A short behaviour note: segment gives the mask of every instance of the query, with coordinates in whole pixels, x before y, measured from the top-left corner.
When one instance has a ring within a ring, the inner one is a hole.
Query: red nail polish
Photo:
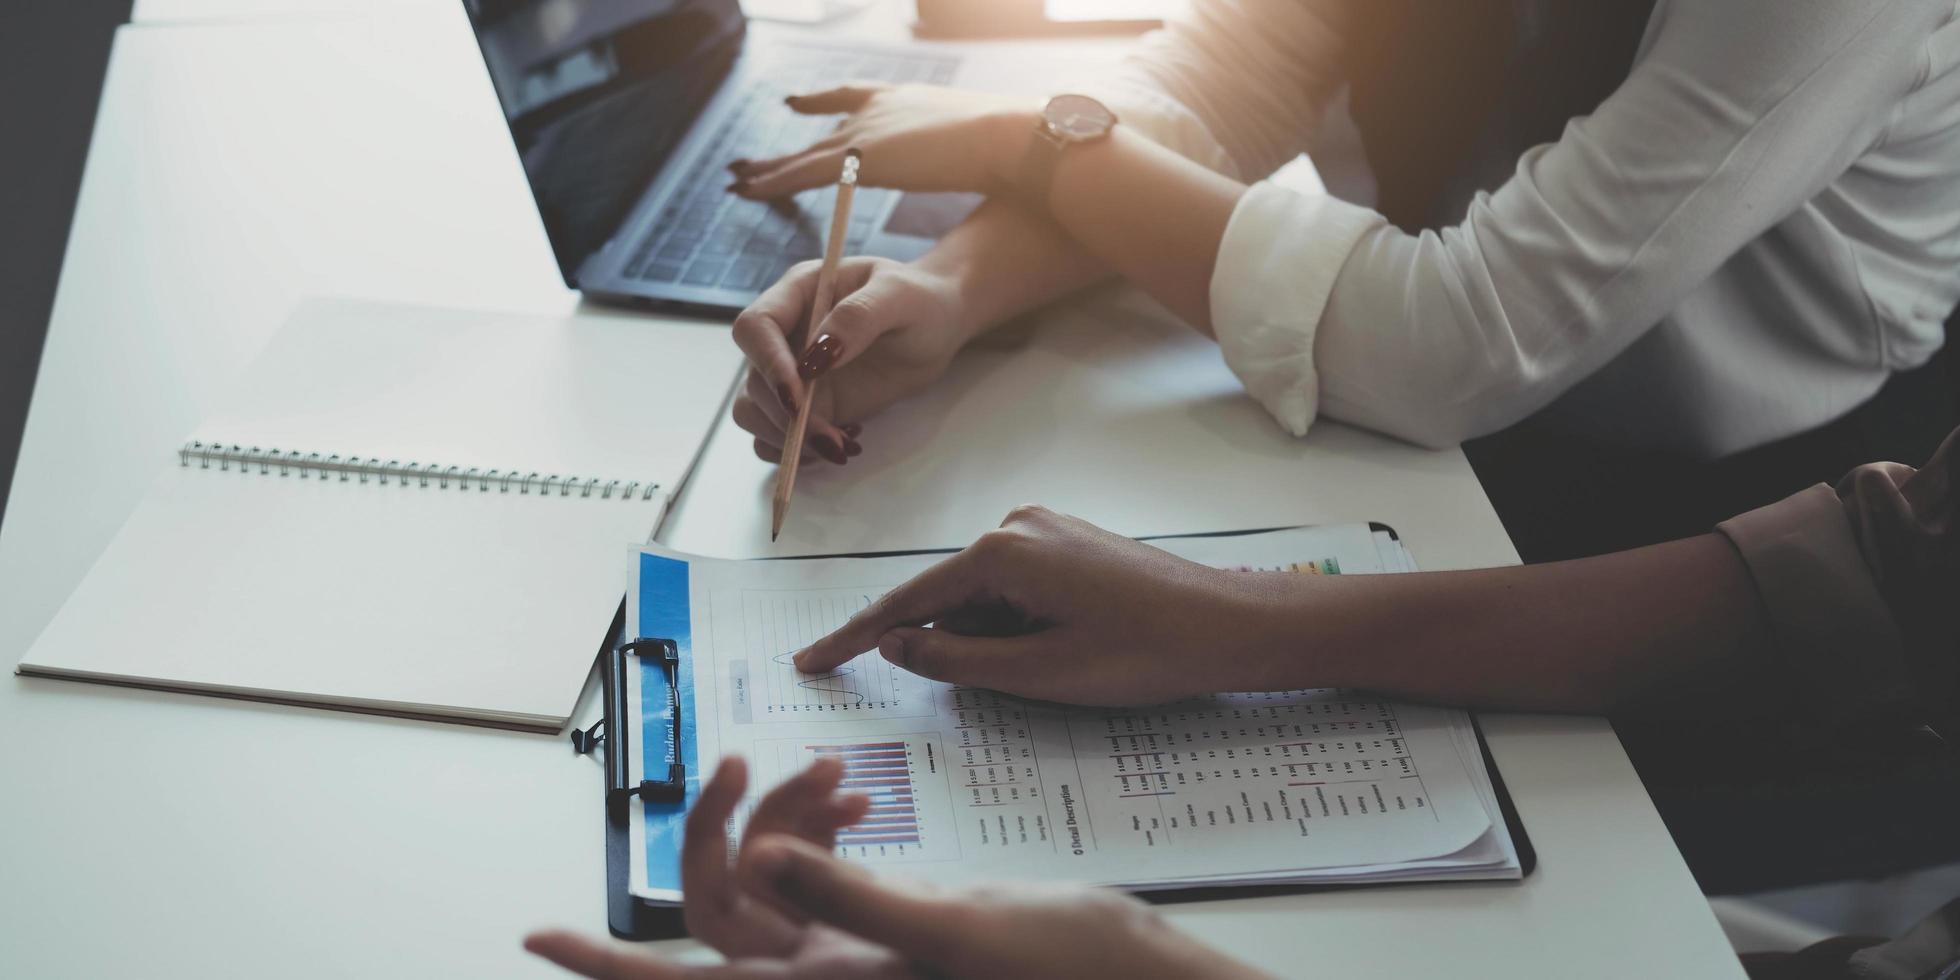
[[[776,391],[783,407],[792,412],[796,410],[796,403],[792,388],[784,381],[778,384]]]
[[[819,454],[833,464],[842,465],[847,463],[848,457],[842,445],[829,439],[813,439],[812,444]]]
[[[821,375],[829,370],[842,353],[841,341],[832,334],[820,335],[803,357],[799,366],[799,374],[805,380],[811,380]]]
[[[844,447],[847,457],[855,457],[861,455],[863,451],[862,446],[855,440],[847,437],[844,442]]]

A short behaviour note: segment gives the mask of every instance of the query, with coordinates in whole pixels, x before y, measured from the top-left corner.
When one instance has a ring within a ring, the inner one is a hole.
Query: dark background
[[[4,512],[115,27],[129,20],[131,0],[5,0],[0,3],[0,516]]]

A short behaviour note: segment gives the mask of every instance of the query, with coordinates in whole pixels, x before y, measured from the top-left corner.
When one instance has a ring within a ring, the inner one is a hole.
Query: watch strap
[[[1054,176],[1067,144],[1061,137],[1052,131],[1045,121],[1036,125],[1036,130],[1021,163],[1017,184],[1019,196],[1041,213],[1047,214]]]

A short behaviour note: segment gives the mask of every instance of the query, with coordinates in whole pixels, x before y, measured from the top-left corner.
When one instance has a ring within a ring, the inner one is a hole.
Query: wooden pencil
[[[844,243],[849,224],[861,155],[856,148],[847,151],[840,176],[824,254],[809,318],[806,344],[814,340],[819,332],[818,327],[833,305],[837,269],[843,257]],[[784,524],[798,469],[811,410],[819,380],[813,378],[807,384],[784,442],[773,498],[771,542],[777,539]]]

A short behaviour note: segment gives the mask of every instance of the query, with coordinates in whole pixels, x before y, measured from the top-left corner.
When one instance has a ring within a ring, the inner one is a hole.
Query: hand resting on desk
[[[686,965],[626,945],[556,930],[528,936],[525,947],[572,971],[600,980],[828,980],[835,978],[973,977],[1070,978],[1104,973],[1145,978],[1249,978],[1261,975],[1171,929],[1147,905],[1115,892],[1077,886],[1009,885],[958,890],[936,890],[886,883],[830,854],[836,831],[863,818],[867,797],[835,794],[844,770],[833,760],[823,760],[766,795],[752,813],[733,867],[728,860],[724,829],[744,791],[747,767],[731,757],[703,789],[687,819],[682,856],[687,921],[691,934],[729,959],[725,965]]]

